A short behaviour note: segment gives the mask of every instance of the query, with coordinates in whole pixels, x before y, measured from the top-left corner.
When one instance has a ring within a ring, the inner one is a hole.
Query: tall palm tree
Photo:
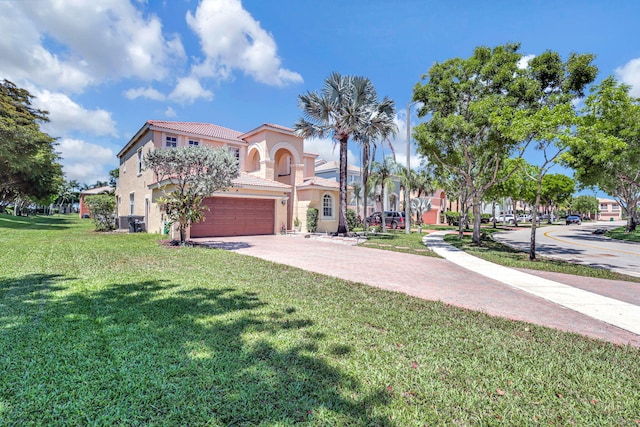
[[[364,193],[362,183],[358,181],[355,181],[351,183],[352,190],[352,197],[351,204],[355,204],[357,216],[361,215],[360,214],[359,207],[359,203],[360,201],[363,197]]]
[[[399,170],[398,165],[392,156],[386,156],[382,162],[373,162],[373,169],[371,177],[374,185],[380,185],[381,189],[382,210],[382,227],[383,231],[386,231],[386,224],[384,208],[385,187],[389,187],[394,185],[392,178]]]
[[[379,117],[391,110],[395,116],[394,102],[384,98],[382,102],[378,102],[375,88],[368,78],[357,76],[344,76],[334,71],[330,76],[325,79],[325,83],[320,93],[311,91],[299,96],[299,106],[303,112],[303,117],[295,123],[294,128],[299,135],[305,138],[310,137],[317,137],[321,138],[331,136],[335,143],[339,145],[340,179],[340,197],[338,213],[338,234],[348,233],[346,216],[347,206],[347,149],[349,138],[353,137],[357,142],[366,139],[387,138],[396,132],[396,128],[393,118]]]

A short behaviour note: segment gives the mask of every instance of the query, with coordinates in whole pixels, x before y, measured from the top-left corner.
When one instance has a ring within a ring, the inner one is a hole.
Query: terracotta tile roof
[[[255,187],[268,187],[276,189],[288,190],[292,189],[290,185],[285,184],[275,181],[259,177],[255,175],[244,172],[240,172],[240,176],[232,181],[234,187],[240,187],[240,188],[248,186]]]
[[[265,123],[264,125],[282,130],[288,131],[291,132],[296,132],[292,129],[281,125],[268,123]]]
[[[302,184],[298,185],[298,188],[307,188],[315,186],[319,187],[335,189],[339,189],[339,182],[319,177],[315,176],[313,177],[305,178]]]
[[[148,123],[153,126],[178,132],[182,132],[201,135],[207,137],[231,140],[236,140],[241,141],[240,136],[244,133],[216,125],[207,123],[189,122],[178,122],[154,120],[148,120]]]

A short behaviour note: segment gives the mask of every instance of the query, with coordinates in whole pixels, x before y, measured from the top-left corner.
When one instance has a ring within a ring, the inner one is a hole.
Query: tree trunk
[[[340,166],[340,182],[339,197],[338,222],[337,234],[347,234],[349,230],[348,230],[346,214],[347,208],[347,150],[348,136],[340,138],[339,145],[340,152],[339,156]]]
[[[382,231],[386,233],[386,222],[384,205],[385,195],[385,191],[384,180],[382,180],[381,183],[381,210],[381,214],[382,222],[381,220]]]
[[[496,212],[495,207],[496,209],[496,204],[495,199],[492,203],[492,212],[493,228],[496,228],[496,218],[495,214]]]
[[[474,217],[472,242],[481,247],[481,203],[480,199],[475,195],[472,200],[472,208]]]
[[[530,261],[534,261],[536,258],[536,238],[537,218],[541,196],[542,186],[542,181],[543,177],[541,175],[538,180],[538,185],[536,193],[536,198],[534,203],[534,207],[532,211],[530,240],[529,259]],[[549,219],[552,217],[549,213]]]
[[[367,216],[368,184],[369,172],[369,146],[366,142],[363,146],[362,174],[363,198],[363,223],[365,236],[367,236],[368,231]]]

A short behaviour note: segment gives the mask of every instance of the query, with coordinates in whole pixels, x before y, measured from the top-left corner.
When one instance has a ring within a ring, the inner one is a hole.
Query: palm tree
[[[305,138],[331,136],[335,143],[339,145],[340,179],[340,197],[338,213],[338,234],[348,233],[346,217],[347,205],[347,149],[349,138],[353,137],[355,141],[372,140],[379,138],[386,139],[398,129],[392,119],[395,113],[393,102],[385,98],[379,104],[374,86],[368,78],[357,76],[344,76],[334,71],[326,80],[321,93],[311,91],[299,96],[299,106],[303,112],[303,117],[295,123],[294,128],[299,135]],[[381,114],[388,114],[388,110],[394,114],[390,117],[380,117]]]
[[[357,216],[361,215],[360,214],[359,207],[359,203],[363,196],[364,192],[362,183],[358,181],[355,181],[351,183],[352,191],[353,189],[351,204],[355,204]]]
[[[386,156],[382,162],[374,162],[373,165],[371,177],[374,185],[380,185],[381,189],[381,198],[384,198],[385,191],[385,187],[389,187],[394,185],[392,178],[399,168],[395,160],[390,156]],[[384,204],[384,200],[383,199],[382,208],[382,227],[383,231],[386,231]]]
[[[423,224],[422,218],[423,214],[431,210],[432,206],[431,198],[423,197],[412,198],[410,204],[411,212],[416,214],[416,222],[419,226]]]

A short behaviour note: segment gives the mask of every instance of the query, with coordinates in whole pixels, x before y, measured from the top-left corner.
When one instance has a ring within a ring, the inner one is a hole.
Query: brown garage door
[[[204,200],[203,204],[210,208],[204,212],[205,219],[201,222],[191,226],[191,237],[213,237],[274,234],[274,199],[251,199],[220,197],[212,197]]]

